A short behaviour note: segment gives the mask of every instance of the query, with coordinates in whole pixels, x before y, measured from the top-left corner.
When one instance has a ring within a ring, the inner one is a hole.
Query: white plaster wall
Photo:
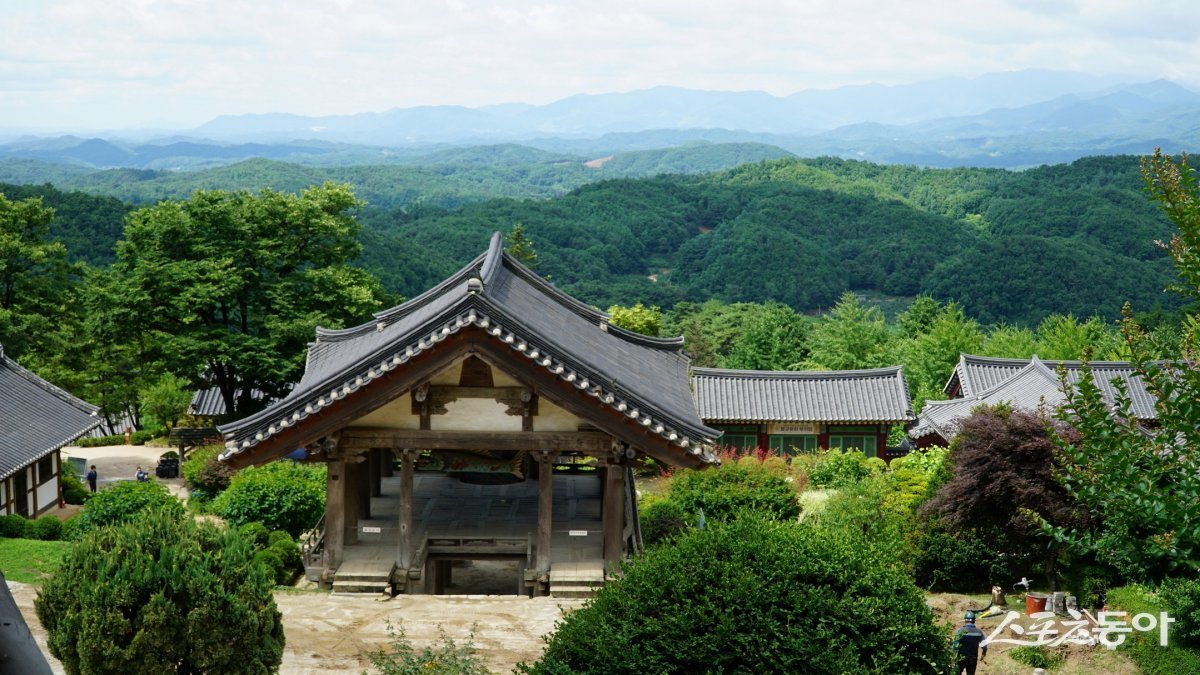
[[[49,506],[58,504],[58,484],[55,476],[51,476],[46,482],[37,487],[37,503],[40,509],[44,509]]]
[[[510,415],[506,413],[508,406],[491,399],[464,398],[448,403],[446,407],[447,413],[443,415],[432,415],[430,421],[432,430],[479,431],[522,431],[522,418],[518,415]]]
[[[533,419],[533,430],[538,431],[577,431],[581,423],[580,419],[576,416],[540,397],[538,403],[538,414]]]
[[[363,426],[408,429],[420,429],[420,416],[412,414],[411,397],[407,392],[390,402],[353,422],[351,426]]]

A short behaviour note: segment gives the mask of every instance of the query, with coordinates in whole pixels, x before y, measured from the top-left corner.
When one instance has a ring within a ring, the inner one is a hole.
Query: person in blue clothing
[[[968,675],[975,675],[978,661],[986,659],[987,645],[983,644],[986,636],[975,624],[976,615],[972,610],[965,613],[964,624],[956,631],[952,648],[955,654],[955,675],[960,675],[964,672]],[[983,653],[980,659],[980,649]]]

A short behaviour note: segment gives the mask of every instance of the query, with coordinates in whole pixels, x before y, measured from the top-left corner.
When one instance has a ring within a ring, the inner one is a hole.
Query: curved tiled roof
[[[914,418],[901,366],[887,368],[846,371],[764,371],[693,368],[693,395],[700,418],[712,422],[760,422],[764,421],[827,422],[902,422]]]
[[[1059,407],[1066,400],[1056,373],[1043,361],[1035,356],[1014,373],[989,388],[974,395],[943,401],[927,401],[919,416],[919,422],[909,433],[910,437],[916,439],[935,434],[949,441],[957,433],[963,420],[971,415],[972,411],[982,405],[997,405],[1003,403],[1020,410],[1035,410],[1044,405],[1051,409]]]
[[[993,388],[1014,375],[1030,363],[1031,359],[1011,359],[962,354],[946,387],[947,394],[958,384],[962,397],[971,397]],[[1137,374],[1133,365],[1126,361],[1093,361],[1088,363],[1093,373],[1094,380],[1106,399],[1112,401],[1116,400],[1117,391],[1112,381],[1117,380],[1123,383],[1130,398],[1133,415],[1142,420],[1157,420],[1156,398],[1146,390],[1145,384]],[[1041,362],[1053,372],[1061,365],[1066,369],[1069,383],[1076,384],[1081,377],[1083,361],[1071,361],[1045,360]]]
[[[23,467],[55,451],[87,433],[101,423],[97,408],[60,389],[22,367],[4,354],[0,345],[0,480],[9,477]]]
[[[715,462],[706,448],[720,433],[704,425],[694,410],[688,384],[688,358],[681,352],[682,340],[644,337],[608,325],[608,315],[566,295],[504,253],[499,233],[495,234],[488,251],[431,290],[403,304],[377,314],[372,322],[344,330],[317,329],[317,341],[309,347],[305,375],[288,396],[249,418],[220,427],[227,441],[223,459],[241,453],[371,382],[461,330],[473,326],[584,392],[690,453]]]

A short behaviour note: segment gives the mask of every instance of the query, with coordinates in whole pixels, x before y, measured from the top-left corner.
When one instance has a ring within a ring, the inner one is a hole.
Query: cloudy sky
[[[1163,77],[1200,89],[1200,3],[1195,0],[913,0],[906,2],[875,0],[606,0],[599,2],[545,2],[500,0],[4,0],[0,32],[0,128],[77,130],[193,126],[225,113],[289,112],[312,115],[350,113],[429,104],[482,105],[513,101],[545,103],[577,93],[602,93],[665,85],[718,90],[763,90],[781,96],[805,89],[874,82],[898,84],[945,76],[967,76],[1032,67],[1126,75],[1137,81]]]

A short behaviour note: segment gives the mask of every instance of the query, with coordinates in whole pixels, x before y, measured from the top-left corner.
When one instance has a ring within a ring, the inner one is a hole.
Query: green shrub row
[[[80,439],[74,444],[78,447],[99,447],[125,444],[125,438],[124,434],[99,437],[85,438]],[[150,440],[161,434],[161,430],[140,430],[131,433],[130,443],[133,445],[143,445]]]
[[[51,514],[35,519],[27,519],[21,515],[10,515],[0,516],[0,537],[7,538],[19,538],[52,541],[63,539],[64,531],[64,522]]]
[[[1143,586],[1135,584],[1111,589],[1108,593],[1109,610],[1127,611],[1129,620],[1138,613],[1149,613],[1158,618],[1160,613],[1166,611],[1178,620],[1168,638],[1167,647],[1160,646],[1158,630],[1146,632],[1134,631],[1128,634],[1122,648],[1145,675],[1177,675],[1183,673],[1200,673],[1200,652],[1188,647],[1185,640],[1180,635],[1180,617],[1175,617],[1163,595],[1153,593]],[[1194,630],[1194,625],[1184,629],[1184,636]]]

